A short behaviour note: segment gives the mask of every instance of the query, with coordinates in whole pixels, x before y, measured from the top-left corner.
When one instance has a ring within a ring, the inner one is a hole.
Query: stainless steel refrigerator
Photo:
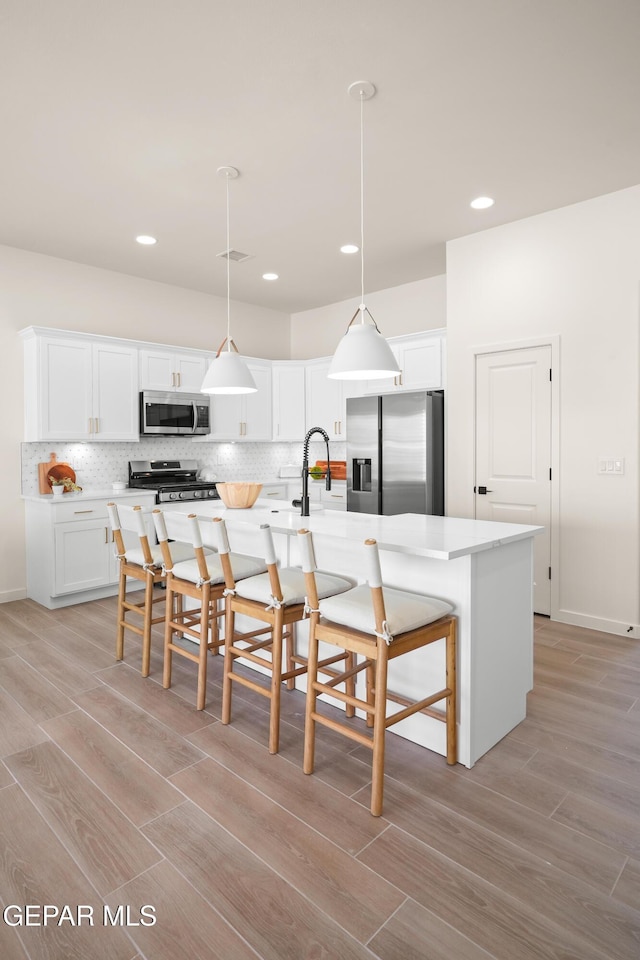
[[[415,391],[347,399],[347,510],[382,515],[409,513],[444,515],[444,391]]]

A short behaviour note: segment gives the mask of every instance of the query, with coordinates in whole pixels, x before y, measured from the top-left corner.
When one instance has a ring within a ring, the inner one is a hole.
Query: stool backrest
[[[382,584],[381,569],[377,541],[373,539],[368,539],[364,542],[365,550],[365,560],[367,571],[367,581],[370,588],[377,634],[383,635],[386,616]],[[311,531],[303,529],[297,531],[301,555],[301,563],[305,578],[308,604],[312,611],[316,611],[318,607],[318,598],[315,574],[317,564]]]
[[[276,554],[270,524],[260,524],[260,531],[262,542],[262,551],[269,576],[272,596],[277,601],[282,601],[283,597],[277,564]],[[235,579],[233,574],[229,544],[225,520],[221,518],[214,518],[216,529],[217,545],[221,563],[225,578],[225,586],[231,590],[235,589]]]
[[[230,548],[226,525],[226,522],[220,517],[214,517],[213,519],[218,553],[225,580],[225,585],[226,589],[231,591],[235,590],[235,582],[230,557]]]
[[[189,538],[193,546],[195,558],[197,563],[199,576],[204,580],[208,580],[210,575],[207,565],[202,539],[202,533],[197,515],[189,514],[187,520],[189,531]],[[166,523],[165,514],[159,509],[155,509],[152,515],[162,553],[165,569],[169,571],[173,570],[173,560]]]
[[[107,505],[108,515],[118,556],[126,559],[126,547],[122,531],[127,530],[134,533],[138,536],[145,563],[152,564],[153,559],[148,539],[144,518],[143,508],[139,505],[119,504],[110,501]]]
[[[318,605],[318,597],[315,573],[317,566],[312,536],[311,532],[305,529],[298,530],[298,539],[301,556],[301,565],[305,578],[305,585],[308,604],[311,611],[317,611]]]

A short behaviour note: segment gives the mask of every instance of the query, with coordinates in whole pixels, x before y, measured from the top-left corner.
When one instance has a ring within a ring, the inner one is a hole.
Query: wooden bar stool
[[[222,724],[230,724],[231,716],[233,683],[238,683],[270,699],[269,752],[274,755],[279,750],[280,701],[282,682],[293,690],[296,676],[306,673],[308,661],[295,650],[295,625],[308,614],[304,573],[300,567],[278,568],[270,525],[265,524],[260,527],[267,573],[240,580],[236,563],[230,551],[225,522],[220,518],[215,518],[218,551],[226,578],[225,657],[223,691]],[[349,590],[353,585],[352,581],[326,573],[317,573],[316,588],[320,596],[327,597]],[[347,676],[356,663],[349,654],[341,653],[317,663],[317,670],[332,676],[338,673],[330,665],[346,659],[344,674],[348,691],[355,692],[355,681]],[[233,669],[240,658],[263,668],[270,674],[270,684],[267,688]],[[251,631],[239,632],[235,630],[235,614],[247,616],[266,625]],[[283,655],[287,667],[283,671]]]
[[[365,552],[368,568],[368,585],[361,585],[339,596],[322,599],[316,587],[315,561],[310,531],[300,530],[299,535],[311,613],[303,770],[308,775],[314,768],[315,727],[318,722],[373,750],[372,775],[371,814],[380,817],[383,807],[384,757],[386,728],[419,711],[446,723],[447,764],[455,764],[457,760],[456,729],[456,617],[451,615],[452,606],[442,600],[383,586],[376,540],[365,540]],[[389,691],[387,687],[388,661],[443,638],[445,639],[445,686],[416,701]],[[319,682],[317,675],[318,645],[320,641],[340,647],[364,658],[356,669],[365,671],[366,682],[365,700],[334,690],[335,682]],[[328,694],[346,705],[364,710],[371,735],[316,712],[316,702],[318,694]],[[403,708],[387,716],[387,701],[399,703]],[[445,710],[435,710],[433,704],[445,700]]]
[[[217,653],[224,642],[219,633],[218,618],[224,615],[224,609],[218,609],[218,601],[223,598],[225,589],[225,575],[218,555],[203,548],[200,524],[195,514],[188,515],[192,546],[190,559],[175,562],[174,552],[175,544],[169,542],[165,517],[161,510],[157,509],[152,512],[166,571],[166,600],[163,687],[167,689],[171,687],[172,657],[175,653],[198,664],[196,710],[203,710],[206,702],[207,656],[210,651]],[[257,558],[237,554],[232,557],[239,578],[252,576],[266,570],[264,562]],[[199,642],[199,650],[196,654],[175,642],[173,637],[186,635]],[[184,598],[196,599],[198,606],[189,609],[184,607]]]
[[[148,677],[150,668],[151,631],[153,625],[164,622],[164,614],[153,618],[153,605],[165,601],[164,594],[154,594],[154,587],[165,580],[161,547],[149,543],[142,507],[110,502],[107,506],[110,523],[119,563],[119,584],[117,614],[116,660],[122,660],[124,655],[124,638],[126,629],[142,638],[142,677]],[[130,600],[127,595],[127,578],[131,578],[144,584],[143,600]],[[185,559],[193,553],[186,544],[175,544],[177,559]],[[135,546],[126,546],[123,531],[129,531],[137,537]],[[141,618],[141,624],[127,619],[127,612]]]

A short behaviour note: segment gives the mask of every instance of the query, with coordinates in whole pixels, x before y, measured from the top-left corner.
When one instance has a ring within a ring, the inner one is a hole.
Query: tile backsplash
[[[252,443],[211,443],[178,438],[153,438],[134,443],[69,443],[55,442],[21,443],[22,493],[29,496],[38,494],[38,463],[49,461],[53,449],[59,461],[69,463],[75,471],[78,484],[87,490],[107,487],[115,480],[128,480],[128,461],[134,460],[177,459],[196,459],[202,478],[226,481],[267,481],[278,479],[280,467],[289,463],[302,464],[303,442],[279,443],[274,442]],[[311,442],[309,449],[310,464],[327,457],[324,443]],[[331,459],[344,460],[346,455],[346,444],[333,442],[330,446]]]

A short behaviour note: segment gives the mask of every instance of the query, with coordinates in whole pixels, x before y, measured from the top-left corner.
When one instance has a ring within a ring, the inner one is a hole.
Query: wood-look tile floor
[[[162,690],[162,632],[154,631],[151,677],[141,679],[139,642],[128,635],[125,662],[114,663],[115,599],[107,599],[51,612],[28,600],[0,605],[0,897],[3,907],[34,905],[28,926],[0,922],[0,956],[5,960],[177,960],[257,960],[616,960],[640,958],[640,643],[535,618],[536,678],[526,720],[469,771],[390,733],[387,750],[384,818],[369,816],[369,754],[328,730],[318,730],[316,774],[306,778],[301,770],[304,697],[297,692],[284,693],[280,755],[267,755],[267,702],[241,689],[235,692],[232,726],[220,724],[222,657],[211,657],[207,709],[195,712],[195,665],[177,658],[171,691]],[[35,906],[83,909],[82,923],[43,924]],[[146,906],[155,908],[156,925],[142,923]],[[119,925],[104,924],[106,907]]]

